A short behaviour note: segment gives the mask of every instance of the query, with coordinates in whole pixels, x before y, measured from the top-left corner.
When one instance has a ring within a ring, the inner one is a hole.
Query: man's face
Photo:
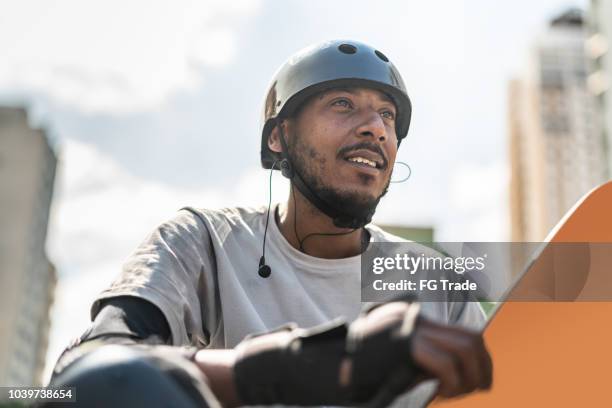
[[[289,124],[287,133],[289,153],[296,169],[304,179],[321,197],[331,201],[340,206],[351,207],[357,213],[376,207],[379,200],[387,191],[397,151],[397,138],[395,128],[396,106],[384,93],[368,88],[344,88],[327,91],[315,96],[308,100]]]

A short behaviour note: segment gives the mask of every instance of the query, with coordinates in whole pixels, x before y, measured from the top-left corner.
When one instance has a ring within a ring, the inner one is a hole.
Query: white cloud
[[[170,216],[184,204],[198,202],[217,203],[215,195],[200,191],[169,188],[155,182],[142,180],[126,172],[123,168],[110,158],[101,154],[91,146],[71,141],[65,144],[60,159],[58,188],[50,232],[50,254],[60,267],[69,266],[68,270],[84,268],[119,257],[127,255],[126,249],[134,246],[144,235],[163,219]]]
[[[233,58],[235,53],[234,40],[232,31],[225,27],[213,28],[205,27],[201,27],[201,31],[196,34],[195,39],[191,44],[189,52],[190,60],[192,63],[214,66],[222,66],[228,64]]]
[[[495,196],[501,189],[494,187],[504,184],[499,182],[504,179],[504,172],[505,168],[501,164],[483,165],[465,163],[456,168],[451,176],[450,185],[452,202],[457,210],[464,212],[480,212],[489,207],[500,197]]]
[[[503,241],[508,240],[508,197],[509,175],[507,164],[503,162],[495,162],[481,165],[477,164],[463,163],[451,172],[449,187],[450,191],[449,197],[448,210],[442,222],[443,228],[441,240],[456,241]]]
[[[51,2],[26,1],[4,5],[0,23],[0,47],[3,51],[3,62],[0,68],[0,88],[5,92],[30,93],[42,93],[61,103],[86,112],[100,112],[123,113],[155,108],[173,91],[193,87],[203,79],[197,69],[199,65],[218,66],[230,63],[235,53],[235,33],[242,21],[259,9],[259,0],[245,0],[234,2],[182,0],[178,1],[163,0],[153,1],[137,0],[126,2],[117,0],[95,1],[62,0]]]

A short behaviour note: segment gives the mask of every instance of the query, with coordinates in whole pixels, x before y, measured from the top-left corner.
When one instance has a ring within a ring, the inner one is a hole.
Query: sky
[[[434,227],[437,241],[501,241],[509,239],[506,89],[508,81],[524,68],[530,45],[552,17],[570,6],[586,7],[587,0],[522,0],[495,2],[485,0],[405,1],[345,1],[199,0],[146,1],[0,0],[0,51],[0,104],[28,106],[32,124],[47,129],[59,160],[47,245],[48,255],[57,268],[59,279],[53,311],[48,358],[49,368],[70,339],[86,330],[92,299],[117,276],[124,261],[150,230],[186,205],[209,207],[262,204],[267,202],[268,174],[259,167],[260,115],[264,95],[273,73],[291,54],[314,42],[338,38],[353,39],[372,44],[389,57],[402,73],[413,104],[413,118],[408,138],[403,142],[397,159],[409,164],[413,173],[408,182],[394,185],[379,206],[374,220],[379,223]],[[276,174],[273,183],[273,201],[285,199],[288,183]],[[399,179],[405,170],[397,167]]]

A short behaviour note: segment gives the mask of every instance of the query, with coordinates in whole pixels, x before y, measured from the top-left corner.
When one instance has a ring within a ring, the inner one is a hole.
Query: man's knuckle
[[[455,344],[455,349],[458,356],[463,360],[467,359],[472,358],[475,349],[472,341],[468,339],[464,339],[462,340],[458,340]]]

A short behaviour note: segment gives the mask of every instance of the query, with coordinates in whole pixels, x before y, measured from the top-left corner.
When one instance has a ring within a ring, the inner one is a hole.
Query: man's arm
[[[236,360],[236,353],[234,349],[219,349],[215,350],[204,349],[198,351],[195,355],[195,362],[208,379],[208,384],[215,395],[224,407],[235,407],[243,405],[239,397],[234,376],[234,368]]]
[[[181,347],[154,347],[170,345],[172,341],[169,326],[163,314],[155,305],[141,298],[124,296],[104,300],[90,328],[63,352],[56,365],[51,380],[52,384],[61,383],[70,367],[81,358],[104,346],[113,345],[145,346],[140,352],[154,354],[155,358],[147,360],[157,366],[162,376],[173,377],[167,367],[176,362],[181,353]],[[191,374],[191,379],[185,381],[189,373],[178,379],[182,389],[193,401],[201,402],[205,391],[198,387],[198,381],[203,379],[224,406],[238,406],[239,404],[234,386],[232,370],[234,350],[201,350],[196,357],[194,349],[184,348],[183,369],[188,364],[196,366],[204,375],[203,377]],[[210,396],[204,395],[208,400],[210,405]]]
[[[102,300],[100,312],[96,316],[90,329],[83,335],[84,340],[90,340],[102,337],[118,337],[132,339],[135,343],[148,344],[171,344],[171,334],[169,326],[162,312],[152,303],[141,298],[126,296],[121,296],[113,298]]]
[[[158,225],[131,254],[124,264],[121,272],[111,285],[101,293],[93,303],[91,309],[92,321],[98,315],[102,305],[109,299],[126,296],[141,298],[157,306],[164,316],[170,328],[172,345],[181,346],[204,346],[210,342],[210,334],[215,332],[219,324],[220,312],[218,302],[218,288],[213,248],[205,217],[196,212],[181,210],[171,219]]]
[[[161,311],[153,304],[143,299],[129,296],[122,296],[104,300],[101,304],[99,311],[89,328],[69,345],[58,358],[51,377],[51,382],[78,358],[98,347],[108,344],[135,345],[139,344],[146,345],[165,345],[170,344],[170,330],[167,322]]]
[[[98,312],[89,328],[69,345],[60,356],[53,372],[53,377],[62,371],[67,363],[72,362],[75,355],[80,354],[82,350],[92,348],[91,343],[96,340],[96,345],[109,344],[170,344],[170,330],[167,322],[161,311],[153,304],[143,299],[129,296],[121,296],[104,300]],[[88,342],[87,347],[81,347],[79,351],[74,350]]]
[[[126,296],[122,296],[103,300],[91,326],[71,346],[66,349],[58,361],[53,374],[55,378],[81,355],[91,352],[95,348],[105,345],[113,344],[130,345],[170,345],[172,341],[169,325],[163,314],[155,305],[141,298]],[[225,408],[239,406],[240,402],[234,385],[233,370],[235,358],[235,351],[231,350],[200,350],[194,357],[194,361],[205,375],[207,383]],[[97,341],[95,345],[91,347],[93,341]]]

